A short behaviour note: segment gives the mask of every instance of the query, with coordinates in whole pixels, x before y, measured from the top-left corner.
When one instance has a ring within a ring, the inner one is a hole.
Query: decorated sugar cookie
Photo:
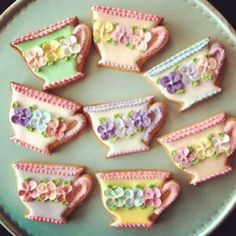
[[[77,165],[69,165],[37,163],[20,162],[13,165],[17,176],[18,187],[17,194],[27,209],[27,214],[25,217],[30,220],[59,224],[66,224],[68,216],[86,199],[92,188],[92,178],[89,174],[84,174],[85,168]]]
[[[209,38],[207,38],[182,51],[146,72],[145,75],[160,92],[168,99],[181,105],[180,111],[188,109],[195,104],[204,100],[221,92],[220,83],[220,74],[225,60],[226,54],[224,47],[220,44],[216,43],[209,45],[210,41]]]
[[[213,178],[217,176],[225,174],[232,170],[230,158],[236,147],[236,120],[231,118],[229,120],[223,112],[207,119],[172,133],[162,136],[158,140],[164,148],[170,157],[171,161],[191,178],[190,184],[195,185]]]
[[[171,179],[170,173],[156,170],[124,170],[119,171],[115,171],[103,172],[96,174],[100,185],[102,201],[105,208],[114,218],[114,222],[110,226],[119,227],[141,227],[150,228],[162,212],[173,202],[174,202],[180,191],[180,186],[175,181]]]
[[[166,111],[165,104],[158,102],[154,102],[152,96],[149,97],[141,98],[125,101],[115,102],[111,103],[84,107],[84,111],[89,115],[94,131],[99,140],[109,148],[109,150],[106,157],[111,157],[116,156],[149,150],[149,144],[153,136],[160,128],[165,117]]]
[[[85,25],[79,23],[79,19],[76,17],[72,17],[43,28],[32,32],[18,38],[11,42],[11,45],[18,50],[32,72],[38,77],[44,80],[43,89],[55,89],[67,85],[84,77],[83,68],[84,63],[90,48],[91,40],[91,30]]]
[[[50,155],[54,149],[63,143],[67,142],[76,137],[79,133],[86,125],[86,117],[79,111],[82,109],[81,105],[56,96],[15,83],[11,83],[12,99],[9,117],[11,125],[14,131],[14,135],[9,138],[19,145],[45,155]]]
[[[163,18],[159,16],[145,13],[116,8],[100,6],[92,6],[93,20],[93,35],[94,41],[101,57],[101,58],[97,65],[108,67],[119,68],[119,69],[135,71],[139,72],[141,69],[140,67],[150,58],[157,54],[167,43],[169,39],[169,35],[168,31],[165,27],[160,25]]]

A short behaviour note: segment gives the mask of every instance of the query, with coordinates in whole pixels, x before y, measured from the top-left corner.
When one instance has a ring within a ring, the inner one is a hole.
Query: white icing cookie
[[[166,111],[165,104],[158,102],[154,102],[152,96],[149,97],[141,98],[131,100],[98,105],[85,107],[84,110],[89,116],[95,133],[99,140],[109,148],[109,151],[105,157],[110,157],[149,150],[149,144],[153,136],[160,128],[165,117]]]
[[[79,23],[79,19],[76,17],[72,17],[29,33],[14,40],[11,44],[21,55],[32,72],[38,77],[45,81],[43,88],[45,90],[59,88],[81,79],[84,77],[83,66],[90,49],[91,39],[91,30],[85,25]]]
[[[219,114],[197,123],[172,133],[163,136],[157,139],[164,148],[170,157],[171,161],[179,168],[189,175],[191,177],[190,184],[195,185],[208,180],[217,176],[225,174],[232,170],[230,158],[236,147],[236,119],[227,119],[224,113]]]
[[[12,99],[9,116],[10,122],[15,134],[9,139],[22,146],[45,155],[50,155],[55,148],[61,144],[67,142],[76,137],[79,133],[86,125],[86,118],[83,114],[79,112],[82,108],[81,105],[59,97],[15,83],[11,83],[12,95]]]
[[[18,185],[18,195],[28,211],[27,215],[25,217],[30,220],[59,224],[67,224],[67,218],[71,213],[75,209],[86,199],[92,188],[92,177],[87,174],[83,174],[85,167],[74,165],[64,165],[54,164],[36,163],[20,162],[13,165],[16,173]]]
[[[169,39],[169,32],[164,26],[160,26],[161,21],[164,19],[160,16],[116,8],[99,6],[92,6],[93,20],[93,37],[97,48],[101,56],[101,58],[97,65],[108,67],[113,67],[121,69],[135,71],[139,72],[142,65],[150,58],[157,54],[167,43]]]
[[[209,46],[209,39],[207,38],[184,50],[175,55],[158,65],[154,67],[143,75],[168,99],[181,105],[181,111],[188,109],[195,104],[204,100],[220,92],[221,92],[220,83],[220,73],[225,60],[226,54],[224,47],[221,44],[215,43]]]

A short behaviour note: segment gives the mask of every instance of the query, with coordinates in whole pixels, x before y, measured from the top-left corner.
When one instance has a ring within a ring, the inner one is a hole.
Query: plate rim
[[[190,233],[191,236],[198,235],[208,235],[220,225],[225,219],[236,207],[236,188],[228,197],[229,200],[224,202],[226,203],[220,206],[224,210],[219,212],[220,207],[217,209],[216,214],[212,217],[204,224],[193,232]],[[191,1],[195,3],[195,6],[200,6],[204,11],[208,11],[209,14],[213,14],[215,16],[217,23],[221,25],[230,37],[230,38],[234,43],[235,45],[232,45],[232,47],[236,47],[236,30],[233,27],[228,21],[211,3],[206,0],[182,0],[188,4]],[[0,224],[10,233],[15,236],[24,236],[24,232],[28,234],[26,229],[19,225],[17,221],[12,220],[10,216],[4,211],[4,207],[0,202]],[[3,31],[6,24],[10,22],[12,17],[16,15],[18,11],[19,11],[35,0],[17,0],[7,8],[0,16],[0,33]]]

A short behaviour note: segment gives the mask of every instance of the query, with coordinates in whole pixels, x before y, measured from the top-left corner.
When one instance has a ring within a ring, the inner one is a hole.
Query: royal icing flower
[[[172,72],[167,76],[165,76],[160,79],[160,83],[165,89],[166,87],[167,92],[171,93],[172,94],[184,88],[184,85],[182,79],[182,74],[178,72]]]
[[[150,41],[152,37],[151,33],[147,31],[148,32],[144,32],[144,30],[142,29],[135,29],[132,36],[130,40],[131,44],[141,51],[146,51],[147,49],[148,42]]]
[[[174,157],[175,162],[182,165],[185,168],[187,168],[191,166],[193,160],[194,161],[196,159],[196,155],[195,154],[190,152],[189,148],[185,147],[182,147],[178,148]]]
[[[137,207],[141,207],[144,203],[144,197],[143,190],[139,188],[135,188],[131,189],[126,189],[124,193],[125,199],[125,206],[128,208]]]
[[[132,116],[131,117],[134,123],[134,126],[139,129],[142,130],[143,130],[149,126],[150,126],[151,122],[151,120],[148,115],[148,111],[144,110],[140,110],[136,112],[133,112]]]
[[[123,207],[125,203],[124,194],[125,192],[123,188],[119,187],[118,187],[114,189],[109,188],[104,191],[104,195],[106,198],[106,206],[109,208],[119,207]]]
[[[129,136],[135,133],[136,131],[136,127],[135,127],[131,118],[127,116],[123,116],[118,118],[115,120],[115,134],[118,138],[122,138],[126,136]]]
[[[108,22],[104,22],[97,20],[96,20],[93,25],[93,32],[95,40],[100,41],[98,40],[109,41],[111,39],[111,35],[114,28],[112,23]]]
[[[64,39],[63,38],[60,42],[60,45],[61,49],[66,57],[68,57],[74,54],[78,54],[81,50],[81,46],[80,45],[77,41],[77,40],[76,36],[72,35],[68,37]]]
[[[212,57],[208,57],[204,56],[199,59],[198,66],[198,70],[200,74],[204,73],[209,74],[211,75],[217,67],[217,61]]]
[[[65,202],[68,203],[72,202],[74,198],[74,194],[73,187],[71,184],[67,184],[62,187],[58,187],[56,191],[57,193],[57,201],[61,202]]]
[[[205,138],[201,140],[200,143],[199,143],[195,145],[196,155],[198,159],[203,160],[208,157],[213,157],[215,153],[215,149],[212,143],[209,139]]]
[[[160,189],[155,187],[153,188],[145,188],[144,190],[144,194],[145,202],[144,200],[145,205],[150,206],[154,206],[152,207],[156,208],[160,207],[162,203],[161,198],[161,194],[162,196]]]
[[[30,109],[26,108],[15,108],[14,110],[14,114],[11,118],[11,121],[15,124],[21,125],[25,127],[27,127],[29,123],[32,116],[32,111],[31,113]]]
[[[197,68],[196,64],[192,64],[194,63],[191,64],[186,66],[184,66],[178,71],[182,74],[183,78],[182,79],[183,83],[187,85],[188,84],[192,82],[197,81],[201,79],[201,77],[197,69]]]
[[[214,136],[212,139],[212,140],[216,153],[219,154],[227,152],[230,150],[230,136],[226,134],[225,133],[222,137],[220,136]]]
[[[60,43],[56,40],[52,40],[52,41],[46,44],[45,44],[42,46],[46,59],[51,62],[55,61],[64,57],[65,55],[62,50],[60,46]]]
[[[30,123],[31,127],[36,129],[41,132],[46,130],[49,122],[50,122],[51,118],[51,117],[50,113],[45,111],[39,110],[35,110],[33,113]]]
[[[56,188],[57,190],[56,184],[51,181],[50,181],[46,183],[40,183],[37,188],[38,193],[38,197],[41,201],[45,201],[50,200],[52,201],[56,199],[57,195]]]
[[[126,45],[128,44],[132,35],[132,29],[123,25],[120,24],[116,26],[115,31],[113,31],[112,36],[112,40],[121,44]]]
[[[35,46],[35,47],[27,51],[25,55],[25,58],[29,66],[34,69],[43,67],[44,66],[47,64],[47,59],[44,55],[44,52],[42,48],[38,46]]]
[[[37,187],[37,183],[35,181],[31,180],[30,181],[26,181],[22,182],[21,187],[22,188],[18,191],[18,195],[24,198],[22,199],[26,202],[32,201],[38,197]]]
[[[109,120],[107,121],[101,125],[99,127],[98,125],[97,131],[100,135],[103,140],[107,140],[112,137],[115,133],[115,126],[113,121]]]
[[[47,134],[50,136],[54,136],[58,139],[62,139],[64,136],[67,129],[67,126],[65,122],[61,122],[57,119],[53,119],[55,120],[51,120],[48,124],[47,128],[46,129]]]

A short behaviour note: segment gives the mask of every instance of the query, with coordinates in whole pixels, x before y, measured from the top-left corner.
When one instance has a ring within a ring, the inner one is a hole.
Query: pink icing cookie
[[[199,122],[195,124],[158,138],[158,140],[170,157],[170,158],[173,163],[190,177],[190,184],[195,185],[213,178],[217,176],[226,174],[232,170],[231,163],[231,157],[236,147],[236,119],[230,118],[229,120],[224,113],[221,113]]]
[[[115,102],[104,104],[84,107],[84,110],[88,115],[92,124],[95,134],[102,143],[110,149],[106,156],[107,158],[149,150],[149,145],[153,136],[161,127],[166,114],[166,108],[164,104],[159,102],[155,102],[152,96],[125,101]]]
[[[95,44],[101,57],[100,61],[97,64],[101,66],[110,67],[139,72],[142,65],[149,59],[157,54],[167,43],[169,39],[169,32],[164,26],[160,26],[163,18],[159,16],[140,12],[132,11],[124,9],[100,6],[92,6],[93,20],[93,35]]]
[[[11,125],[14,131],[14,135],[10,137],[12,141],[19,145],[45,155],[50,155],[54,149],[63,143],[67,142],[78,136],[81,130],[85,128],[86,124],[86,117],[79,111],[83,108],[81,105],[59,97],[16,83],[11,83],[12,96],[12,100],[9,115]]]
[[[180,110],[182,111],[191,107],[195,104],[207,99],[221,92],[220,81],[220,76],[225,60],[226,52],[222,44],[216,43],[210,43],[210,39],[207,38],[198,42],[192,46],[180,52],[146,72],[145,77],[169,100],[177,103],[181,106]]]
[[[121,170],[119,171],[110,171],[97,173],[97,177],[100,185],[102,201],[105,208],[113,217],[114,221],[110,226],[117,227],[126,227],[130,228],[137,227],[141,227],[150,228],[162,212],[171,204],[175,201],[180,191],[180,186],[176,181],[172,179],[169,172],[154,170]]]
[[[13,165],[16,173],[18,185],[18,195],[28,211],[26,219],[42,222],[61,224],[66,224],[68,216],[86,199],[92,188],[92,178],[89,174],[84,174],[85,168],[77,165],[69,165],[37,163],[20,162]]]
[[[17,49],[32,72],[39,78],[43,79],[44,81],[43,89],[45,90],[58,88],[67,85],[84,77],[83,68],[85,60],[90,50],[91,38],[91,30],[85,25],[80,23],[78,17],[72,17],[37,30],[20,37],[11,42],[11,46]]]

